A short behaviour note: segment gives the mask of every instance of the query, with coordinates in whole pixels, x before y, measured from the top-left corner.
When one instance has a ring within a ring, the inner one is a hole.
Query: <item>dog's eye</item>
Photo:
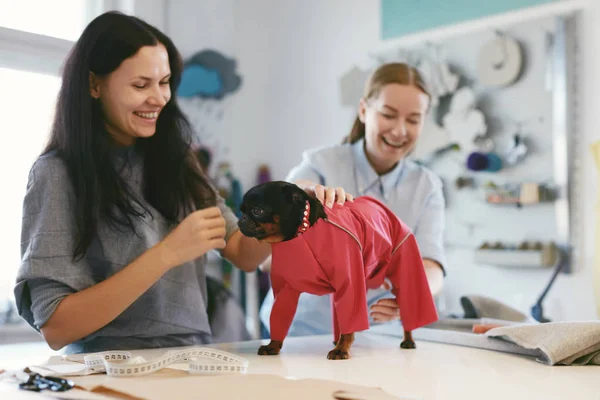
[[[253,215],[259,217],[263,215],[264,214],[264,210],[258,207],[253,207],[251,211]]]

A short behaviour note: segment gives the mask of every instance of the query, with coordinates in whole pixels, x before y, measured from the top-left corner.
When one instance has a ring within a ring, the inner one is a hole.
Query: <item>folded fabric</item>
[[[419,340],[449,344],[495,351],[531,357],[538,357],[538,351],[527,349],[508,341],[489,338],[482,334],[473,333],[473,327],[482,324],[488,324],[511,325],[516,323],[512,321],[506,321],[487,318],[471,319],[461,319],[443,318],[438,321],[425,327],[417,329],[413,333],[413,338]],[[391,334],[390,330],[383,331],[374,327],[369,331],[386,334]],[[398,332],[403,332],[401,327],[395,330],[394,336],[399,336]]]
[[[511,342],[526,349],[537,351],[537,360],[542,363],[550,365],[600,365],[600,321],[576,321],[572,322],[554,322],[539,324],[519,324],[491,329],[484,335],[490,338],[496,338]]]

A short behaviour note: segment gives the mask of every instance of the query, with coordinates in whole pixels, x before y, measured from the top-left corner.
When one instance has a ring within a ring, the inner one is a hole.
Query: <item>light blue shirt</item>
[[[428,169],[412,161],[404,159],[391,171],[384,175],[379,176],[367,160],[364,150],[364,139],[352,144],[346,144],[312,150],[305,152],[301,164],[291,170],[285,180],[291,182],[302,179],[313,181],[329,187],[341,187],[354,196],[369,195],[382,201],[406,224],[411,228],[417,240],[422,257],[432,259],[445,266],[443,243],[444,219],[445,202],[442,189],[442,183],[438,176]],[[299,300],[297,310],[288,336],[297,336],[325,334],[332,332],[331,304],[329,296],[317,296],[302,292]],[[269,330],[269,318],[274,299],[271,289],[262,304],[260,312],[261,320]],[[384,297],[393,297],[388,290],[368,290],[367,295],[369,306]]]

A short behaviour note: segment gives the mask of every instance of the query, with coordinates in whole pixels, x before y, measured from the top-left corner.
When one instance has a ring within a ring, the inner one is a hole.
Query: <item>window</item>
[[[0,183],[1,187],[0,206],[0,252],[2,259],[0,270],[0,344],[20,341],[39,340],[39,336],[18,318],[5,312],[14,309],[13,287],[20,262],[20,241],[22,206],[30,168],[43,149],[47,141],[61,80],[59,76],[60,68],[71,47],[89,21],[103,11],[104,5],[102,0],[62,0],[53,2],[45,0],[0,0],[0,99],[0,108],[3,112],[0,121],[0,131],[3,136],[3,151],[0,157]],[[5,325],[7,315],[11,317],[8,322],[18,321],[22,323]]]
[[[0,219],[3,223],[0,227],[0,252],[3,266],[0,270],[0,298],[12,297],[12,291],[16,274],[20,261],[20,236],[22,203],[25,192],[28,174],[34,160],[39,155],[47,140],[56,98],[60,84],[60,77],[4,68],[0,68],[0,109],[7,111],[0,120],[0,132],[3,132],[5,148],[0,159],[0,182],[2,182],[2,203]]]
[[[77,39],[88,21],[89,5],[87,0],[61,0],[57,1],[39,0],[0,0],[0,26],[16,30],[28,32],[73,41]]]

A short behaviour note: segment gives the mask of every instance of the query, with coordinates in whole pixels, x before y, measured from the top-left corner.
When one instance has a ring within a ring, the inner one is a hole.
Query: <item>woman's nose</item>
[[[406,127],[404,123],[400,122],[401,123],[396,124],[394,128],[392,130],[392,134],[395,136],[401,137],[406,136],[407,132]]]
[[[152,106],[157,106],[162,107],[167,103],[169,99],[168,99],[160,88],[155,88],[152,92],[148,100],[148,103],[154,105]]]

